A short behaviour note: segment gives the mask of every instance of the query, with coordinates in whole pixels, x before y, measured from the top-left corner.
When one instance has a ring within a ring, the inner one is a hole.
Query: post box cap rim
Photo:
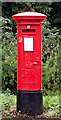
[[[28,12],[21,12],[14,15],[12,16],[47,16],[45,14],[38,12],[26,11]]]

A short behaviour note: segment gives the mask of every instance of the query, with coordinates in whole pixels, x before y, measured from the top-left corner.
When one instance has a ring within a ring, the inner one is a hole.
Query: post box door
[[[17,56],[18,60],[18,74],[17,72],[18,80],[18,84],[17,88],[23,90],[40,90],[41,84],[40,86],[41,82],[40,84],[41,80],[41,35],[40,37],[41,33],[38,32],[38,29],[40,29],[40,26],[36,26],[35,32],[33,28],[33,30],[25,31],[27,30],[21,30],[23,29],[19,26],[18,42],[18,47],[17,45],[18,53],[17,51],[18,58]]]

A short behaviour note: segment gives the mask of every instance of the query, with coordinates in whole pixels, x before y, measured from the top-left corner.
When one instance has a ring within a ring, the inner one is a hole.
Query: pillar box
[[[33,12],[23,12],[16,14],[12,16],[13,19],[17,21],[17,112],[21,111],[22,113],[26,113],[34,115],[37,114],[41,114],[43,111],[43,105],[42,88],[42,22],[45,18],[46,20],[46,15],[42,14],[43,13]]]

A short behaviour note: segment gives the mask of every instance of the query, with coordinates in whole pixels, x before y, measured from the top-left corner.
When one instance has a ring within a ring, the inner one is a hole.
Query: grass
[[[61,106],[59,103],[59,95],[55,96],[43,96],[43,103],[45,110],[46,111],[52,115],[60,115],[60,113],[59,109]]]
[[[10,95],[6,93],[5,94],[3,93],[1,94],[0,95],[0,113],[4,113],[7,112],[8,113],[12,110],[14,109],[12,108],[16,108],[16,96],[14,95]]]
[[[0,93],[0,113],[6,114],[10,114],[10,111],[11,113],[14,108],[16,111],[16,101],[17,99],[15,95],[10,95],[10,92],[9,91],[5,93]],[[59,95],[55,96],[43,96],[43,102],[44,110],[46,114],[55,115],[60,115],[59,106],[61,109],[61,105],[59,103]]]

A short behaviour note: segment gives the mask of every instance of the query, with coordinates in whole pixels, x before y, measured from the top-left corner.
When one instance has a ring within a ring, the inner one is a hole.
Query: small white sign
[[[24,37],[24,51],[33,51],[33,37]]]

